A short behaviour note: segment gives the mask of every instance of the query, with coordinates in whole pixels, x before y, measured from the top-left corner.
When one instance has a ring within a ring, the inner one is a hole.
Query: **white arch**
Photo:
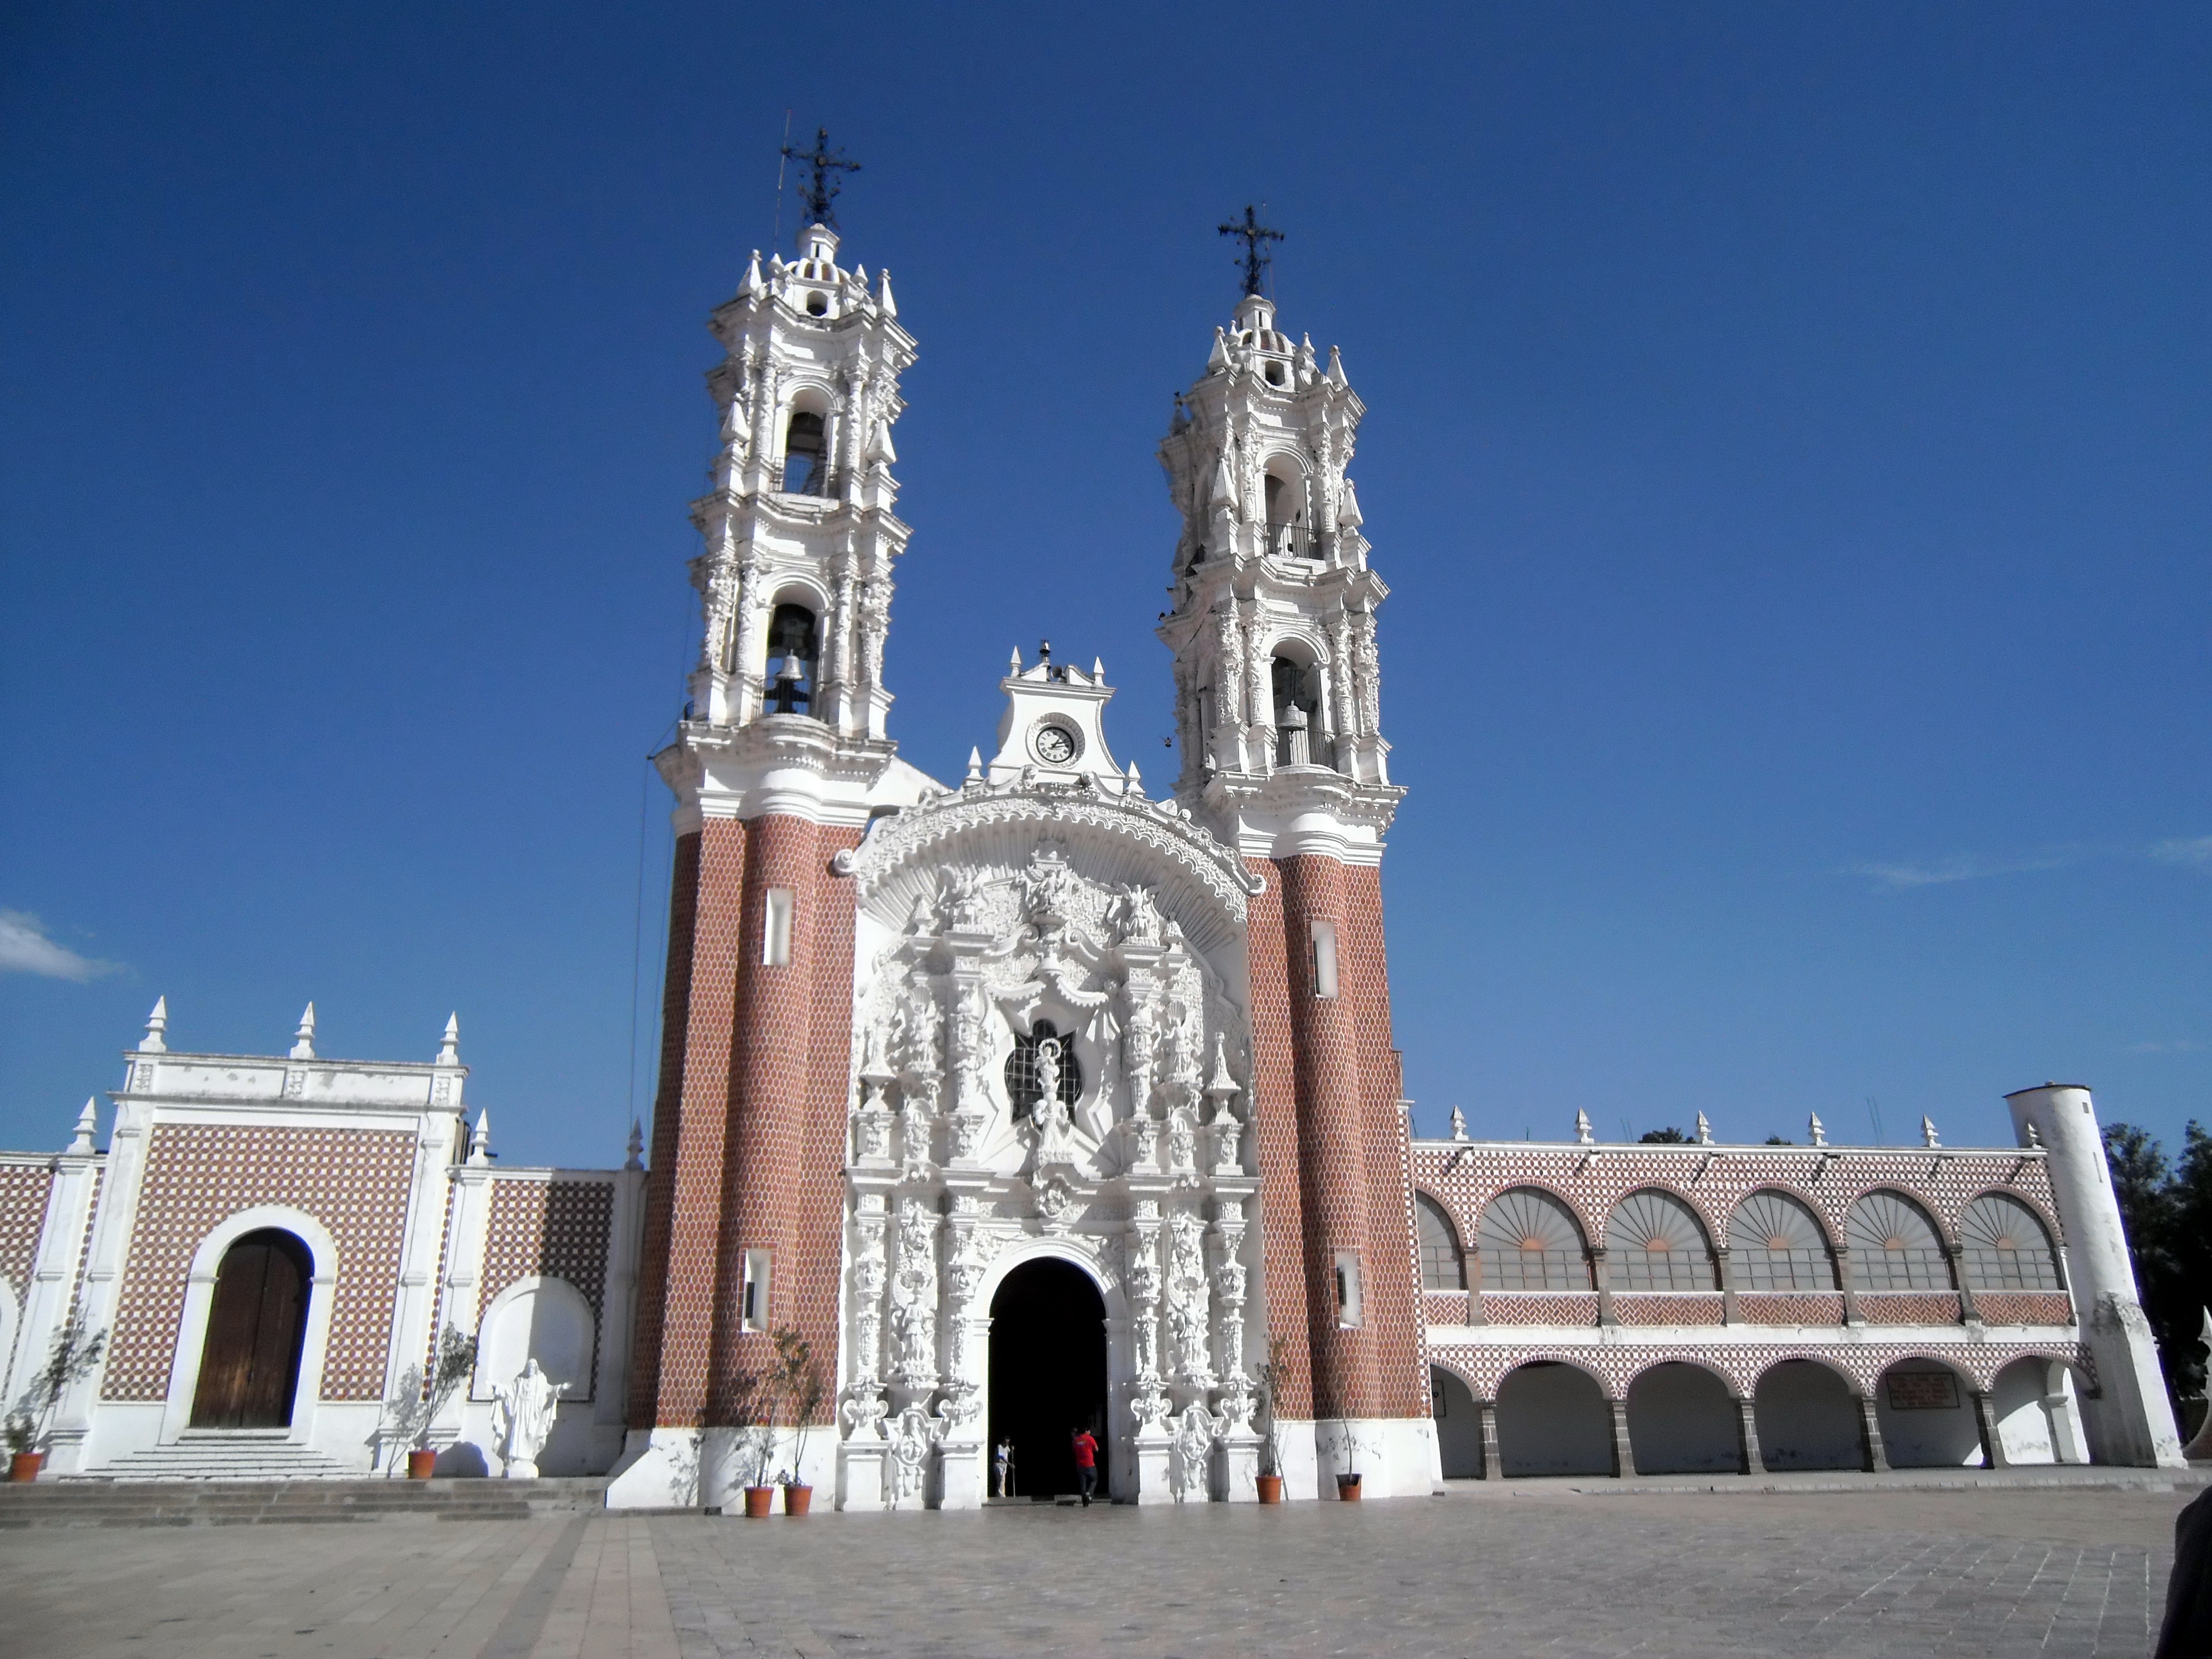
[[[1003,1281],[1017,1268],[1032,1261],[1048,1259],[1066,1261],[1083,1271],[1098,1293],[1109,1322],[1128,1318],[1128,1308],[1117,1277],[1105,1273],[1097,1258],[1097,1249],[1087,1254],[1076,1243],[1077,1236],[1040,1235],[1026,1237],[1000,1250],[991,1261],[972,1305],[986,1318]]]
[[[340,1261],[336,1241],[322,1224],[308,1212],[287,1205],[265,1204],[235,1212],[204,1236],[191,1261],[158,1443],[173,1444],[189,1425],[220,1264],[230,1246],[248,1233],[265,1230],[284,1231],[299,1238],[310,1253],[311,1263],[307,1324],[291,1410],[289,1438],[298,1444],[310,1442],[327,1349]]]
[[[588,1401],[592,1398],[599,1325],[586,1295],[568,1279],[550,1275],[526,1275],[507,1285],[486,1305],[477,1322],[478,1360],[469,1397],[479,1401],[490,1400],[492,1386],[511,1382],[527,1358],[540,1357],[542,1367],[555,1382],[570,1382],[570,1390],[561,1398],[562,1405]],[[573,1372],[558,1369],[558,1354],[540,1355],[537,1327],[542,1316],[533,1305],[532,1326],[524,1331],[521,1356],[495,1354],[494,1340],[505,1314],[526,1298],[542,1303],[555,1322],[567,1320],[581,1338]]]

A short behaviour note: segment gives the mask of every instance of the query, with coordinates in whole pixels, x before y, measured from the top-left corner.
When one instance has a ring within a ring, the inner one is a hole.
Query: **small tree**
[[[1274,1476],[1281,1474],[1277,1412],[1280,1388],[1284,1379],[1283,1340],[1271,1336],[1268,1340],[1268,1359],[1255,1369],[1258,1385],[1258,1407],[1262,1419],[1261,1474]]]
[[[785,1485],[799,1485],[809,1424],[825,1392],[824,1380],[811,1357],[810,1345],[797,1329],[785,1327],[774,1333],[776,1358],[771,1376],[770,1395],[776,1403],[788,1402],[796,1434],[791,1471],[781,1478]],[[773,1439],[775,1413],[772,1406],[768,1431]]]
[[[477,1358],[477,1341],[449,1322],[441,1335],[434,1362],[427,1379],[422,1366],[410,1365],[402,1373],[396,1393],[386,1404],[393,1437],[414,1449],[428,1449],[434,1421],[451,1398],[473,1376]]]
[[[106,1330],[87,1336],[82,1310],[75,1310],[54,1336],[46,1361],[30,1380],[28,1387],[6,1416],[4,1431],[10,1452],[23,1453],[46,1449],[51,1440],[56,1413],[70,1388],[94,1370],[104,1352],[108,1337]]]

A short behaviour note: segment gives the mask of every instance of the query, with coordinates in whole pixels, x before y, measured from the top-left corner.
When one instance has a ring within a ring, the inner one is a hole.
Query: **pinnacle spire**
[[[459,1026],[457,1012],[450,1014],[443,1030],[436,1063],[442,1065],[458,1065]]]
[[[88,1096],[76,1123],[73,1139],[68,1150],[71,1154],[89,1154],[94,1151],[94,1138],[97,1127],[97,1103],[95,1097]]]
[[[165,1032],[168,1019],[166,995],[158,997],[147,1021],[144,1036],[137,1046],[139,1052],[159,1053],[166,1051]]]
[[[313,1059],[316,1057],[313,1043],[316,1030],[316,1013],[314,1005],[311,1000],[305,1007],[295,1035],[295,1041],[288,1056],[294,1059]]]
[[[470,1139],[466,1164],[474,1167],[486,1167],[490,1161],[488,1110],[482,1110]]]
[[[641,1121],[634,1118],[627,1145],[627,1160],[623,1167],[627,1170],[638,1170],[643,1169],[642,1156],[645,1146]]]

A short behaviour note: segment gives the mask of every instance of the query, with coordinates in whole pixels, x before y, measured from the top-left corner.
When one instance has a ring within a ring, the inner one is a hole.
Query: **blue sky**
[[[904,752],[943,775],[993,730],[1011,647],[1106,660],[1115,745],[1156,781],[1172,775],[1166,654],[1152,636],[1176,529],[1152,449],[1237,292],[1218,222],[1254,199],[1286,231],[1275,275],[1285,325],[1336,344],[1370,410],[1354,476],[1383,574],[1384,720],[1407,798],[1385,869],[1396,1023],[1423,1129],[1461,1103],[1479,1134],[1564,1136],[1578,1107],[1607,1135],[1709,1115],[1723,1139],[1800,1138],[1813,1110],[1844,1141],[1905,1139],[1929,1112],[1954,1143],[2003,1135],[2002,1091],[2060,1078],[2168,1138],[2212,1110],[2212,744],[2208,744],[2212,404],[2212,12],[2200,6],[1582,5],[1435,8],[787,9],[59,6],[13,11],[0,44],[0,1146],[55,1146],[162,993],[179,1047],[276,1053],[312,996],[327,1054],[428,1059],[449,1008],[507,1158],[605,1164],[648,1097],[668,842],[665,796],[643,763],[678,708],[692,634],[686,513],[714,442],[703,319],[774,231],[775,151],[787,107],[865,161],[840,203],[851,258],[889,267],[921,352],[898,440],[910,524],[887,666]]]

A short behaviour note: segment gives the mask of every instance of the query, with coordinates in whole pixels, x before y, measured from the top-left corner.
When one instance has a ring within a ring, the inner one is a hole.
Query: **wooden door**
[[[305,1333],[310,1277],[308,1253],[295,1236],[276,1229],[246,1234],[228,1248],[219,1267],[191,1419],[193,1428],[289,1427]]]

